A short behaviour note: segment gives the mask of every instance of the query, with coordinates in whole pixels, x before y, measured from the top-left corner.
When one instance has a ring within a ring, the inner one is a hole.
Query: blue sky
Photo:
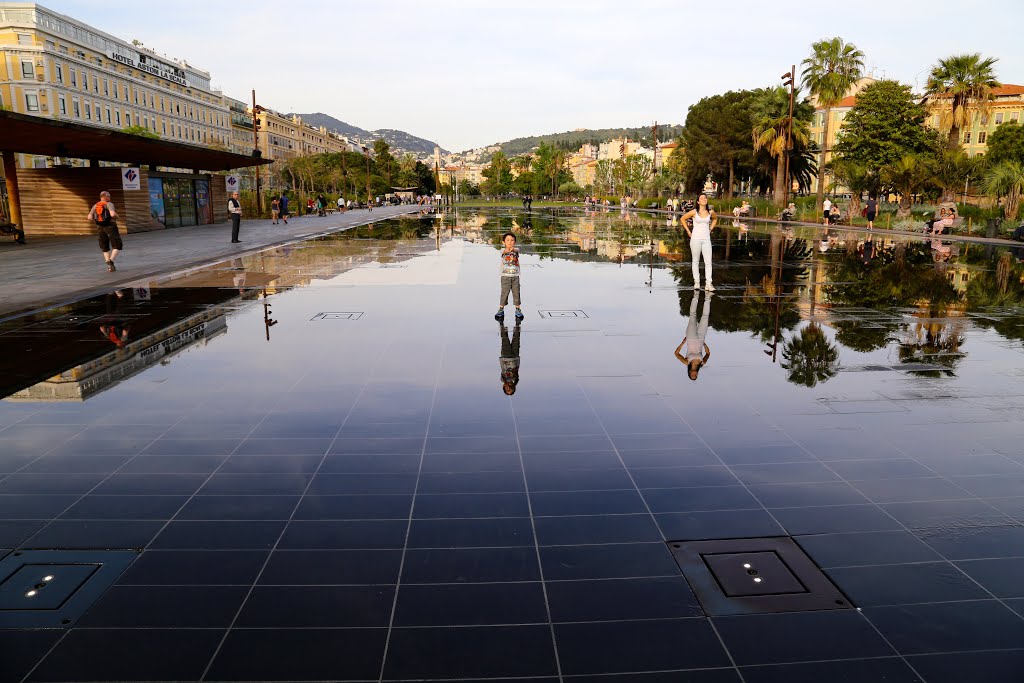
[[[324,112],[365,129],[398,128],[456,151],[528,135],[587,128],[684,122],[688,107],[702,97],[733,89],[771,85],[819,39],[838,35],[862,48],[876,77],[884,76],[922,87],[931,64],[952,53],[977,52],[999,58],[996,71],[1002,82],[1024,84],[1024,52],[1019,45],[1024,6],[1019,0],[994,0],[984,3],[861,0],[843,4],[734,2],[523,0],[514,2],[479,0],[324,2],[317,0],[218,2],[191,0],[110,4],[109,0],[50,0],[43,4],[125,39],[139,39],[149,47],[206,68],[226,94],[246,100],[254,87],[261,103],[281,111]]]

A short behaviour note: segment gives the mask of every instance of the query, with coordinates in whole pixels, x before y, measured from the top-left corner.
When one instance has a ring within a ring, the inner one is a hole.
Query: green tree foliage
[[[850,212],[854,215],[859,215],[861,208],[860,201],[864,192],[877,193],[879,184],[879,178],[865,164],[843,158],[831,162],[831,169],[835,184],[847,188],[851,194]]]
[[[992,58],[983,59],[979,53],[955,55],[942,59],[931,69],[925,89],[928,95],[951,98],[951,108],[942,122],[943,129],[948,131],[947,144],[951,149],[960,147],[960,130],[970,125],[975,111],[984,111],[994,97],[994,90],[1002,85],[996,80],[994,66],[998,59]]]
[[[802,62],[803,70],[801,74],[803,85],[817,100],[818,105],[824,108],[824,144],[820,152],[821,156],[818,166],[817,199],[817,207],[822,206],[831,109],[839,103],[862,76],[864,53],[851,43],[845,43],[839,36],[815,42],[812,46],[812,54]]]
[[[752,103],[758,91],[741,90],[703,98],[689,109],[683,133],[679,141],[684,154],[676,153],[670,159],[681,163],[685,155],[686,184],[688,189],[697,190],[704,182],[708,175],[726,187],[726,196],[731,197],[736,176],[745,177],[753,172],[754,161],[750,138]]]
[[[559,186],[564,183],[572,180],[571,175],[564,169],[566,158],[565,151],[549,144],[541,144],[536,151],[532,164],[533,186],[532,192],[536,194],[545,193],[556,194]]]
[[[927,156],[916,154],[908,154],[895,163],[886,167],[882,170],[881,177],[884,184],[899,195],[900,199],[896,218],[910,217],[913,196],[925,188],[932,178],[932,169]]]
[[[1024,196],[1024,162],[1012,160],[1007,160],[990,165],[983,178],[982,187],[987,194],[994,198],[1002,198],[1004,202],[1003,206],[1006,217],[1014,221],[1018,217],[1022,196]]]
[[[375,167],[378,173],[384,177],[388,187],[392,186],[395,179],[395,173],[398,169],[398,165],[394,157],[390,152],[390,146],[384,139],[378,139],[373,143]]]
[[[786,185],[789,181],[785,172],[786,157],[798,146],[806,146],[809,142],[809,125],[813,115],[813,108],[805,101],[797,101],[794,105],[792,127],[792,143],[789,138],[789,92],[781,86],[762,90],[753,100],[751,114],[753,145],[755,152],[764,149],[775,161],[775,168],[772,173],[773,183],[773,196],[776,203],[782,203]]]
[[[870,173],[879,174],[883,168],[894,164],[907,155],[924,153],[934,148],[935,134],[923,126],[926,116],[926,109],[914,100],[910,87],[891,80],[881,80],[867,86],[858,96],[855,104],[844,120],[844,126],[835,148],[835,156],[851,162],[864,165]]]
[[[475,197],[480,195],[480,191],[479,187],[467,179],[463,179],[458,183],[457,187],[459,195],[463,197]]]
[[[820,325],[812,321],[797,334],[789,338],[783,346],[781,366],[787,370],[787,378],[791,383],[812,387],[837,375],[839,355],[837,347],[828,339]]]
[[[1013,121],[998,126],[988,137],[986,157],[990,163],[997,163],[1008,160],[1024,162],[1024,127]]]
[[[511,164],[506,156],[502,151],[497,151],[493,156],[491,162],[483,171],[484,181],[481,188],[484,193],[490,195],[500,195],[507,194],[510,190],[512,182]]]
[[[151,139],[160,139],[160,137],[157,133],[146,127],[138,125],[131,126],[128,126],[122,129],[122,132]]]

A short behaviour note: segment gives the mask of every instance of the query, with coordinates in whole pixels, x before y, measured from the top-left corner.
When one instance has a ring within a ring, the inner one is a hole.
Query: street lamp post
[[[259,119],[259,114],[264,111],[264,108],[256,103],[255,89],[252,89],[252,111],[254,138],[254,144],[253,157],[258,159],[261,155],[259,148],[258,132],[261,126]],[[254,169],[255,175],[255,187],[257,212],[262,218],[261,170],[258,164]]]
[[[791,70],[782,76],[783,85],[789,85],[789,115],[787,123],[786,155],[785,160],[783,207],[788,204],[789,193],[791,188],[790,173],[790,161],[792,141],[793,114],[795,94],[795,65],[791,65]]]

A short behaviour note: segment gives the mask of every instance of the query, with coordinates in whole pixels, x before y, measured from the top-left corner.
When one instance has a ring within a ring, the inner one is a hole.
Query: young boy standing
[[[520,252],[516,245],[516,236],[510,232],[506,232],[503,236],[503,248],[501,252],[501,290],[498,311],[495,315],[495,319],[500,321],[504,319],[504,308],[507,304],[510,291],[513,297],[513,302],[516,308],[515,319],[522,322],[524,316],[521,310],[520,285],[520,267],[519,260]]]

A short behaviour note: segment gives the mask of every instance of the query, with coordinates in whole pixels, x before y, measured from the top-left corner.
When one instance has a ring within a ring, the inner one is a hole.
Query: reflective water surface
[[[146,282],[87,301],[0,324],[0,554],[27,549],[139,549],[143,554],[85,616],[64,630],[0,630],[0,642],[20,654],[0,662],[2,680],[354,680],[489,679],[655,681],[1018,681],[1024,679],[1024,371],[1024,254],[988,246],[839,231],[768,229],[724,221],[713,237],[714,293],[694,289],[686,233],[666,218],[615,212],[463,210],[393,220]],[[672,559],[665,541],[791,536],[860,610],[707,618]],[[519,237],[524,322],[495,322],[501,234]]]

